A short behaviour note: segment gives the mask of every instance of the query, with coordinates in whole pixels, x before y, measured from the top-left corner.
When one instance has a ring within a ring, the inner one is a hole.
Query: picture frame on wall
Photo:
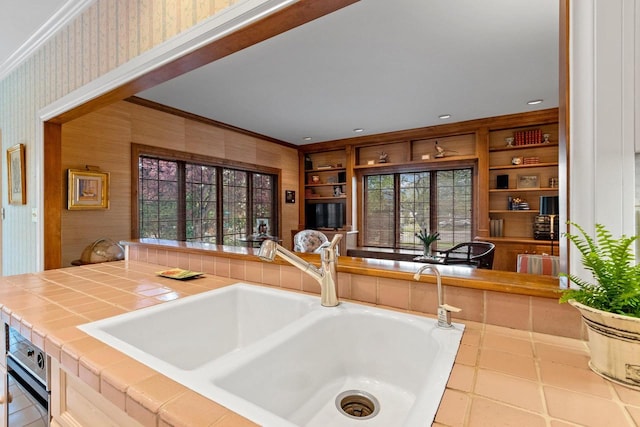
[[[256,223],[256,234],[259,236],[267,236],[269,232],[269,219],[265,218],[257,218]]]
[[[539,188],[539,175],[535,174],[528,174],[526,175],[518,175],[517,180],[517,188],[521,189],[534,188]]]
[[[295,203],[295,191],[293,190],[285,190],[285,202],[288,203]]]
[[[68,171],[68,204],[67,208],[70,210],[84,210],[109,209],[109,180],[110,176],[108,172],[91,171],[70,169]]]
[[[8,198],[9,204],[26,205],[26,180],[25,157],[25,144],[17,144],[7,149],[8,190]]]

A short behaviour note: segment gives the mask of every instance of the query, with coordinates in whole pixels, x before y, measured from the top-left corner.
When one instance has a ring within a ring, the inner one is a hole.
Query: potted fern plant
[[[578,230],[577,234],[565,233],[580,253],[584,267],[591,272],[596,283],[591,283],[573,274],[565,275],[578,287],[564,291],[559,302],[568,302],[579,310],[587,328],[591,353],[590,368],[599,375],[624,385],[640,390],[640,265],[635,264],[633,245],[638,236],[614,238],[610,232],[601,224],[595,225],[595,236],[589,236],[582,227],[574,223],[569,223]]]

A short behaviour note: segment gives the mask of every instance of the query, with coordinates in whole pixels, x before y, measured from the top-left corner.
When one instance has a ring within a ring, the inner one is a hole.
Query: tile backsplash
[[[443,289],[446,303],[461,308],[461,312],[455,314],[452,319],[471,321],[521,330],[573,338],[586,339],[586,334],[579,313],[567,304],[559,304],[556,299],[444,285]],[[254,283],[319,294],[319,284],[293,266],[220,256],[214,252],[210,255],[189,253],[136,245],[127,246],[127,259],[183,268]],[[436,315],[437,301],[436,287],[428,283],[339,272],[338,277],[338,292],[340,298],[397,309],[414,311],[430,315]]]

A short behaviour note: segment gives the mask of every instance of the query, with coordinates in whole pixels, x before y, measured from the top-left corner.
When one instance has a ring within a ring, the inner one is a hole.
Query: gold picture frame
[[[8,190],[8,200],[10,204],[24,205],[27,203],[26,198],[26,180],[25,157],[25,144],[18,144],[7,149]]]
[[[517,188],[521,189],[536,188],[540,188],[539,183],[539,174],[529,174],[525,175],[517,175]]]
[[[67,208],[70,210],[84,210],[109,209],[109,173],[103,172],[68,169],[68,204]]]

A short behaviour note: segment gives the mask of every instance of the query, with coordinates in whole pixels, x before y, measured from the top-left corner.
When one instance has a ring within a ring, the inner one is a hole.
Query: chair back
[[[477,268],[488,269],[492,269],[495,250],[495,244],[488,242],[474,241],[461,243],[447,250],[440,252],[445,255],[444,264],[464,264],[476,266]]]
[[[317,252],[321,245],[329,241],[326,235],[319,231],[315,230],[302,230],[294,235],[293,242],[294,244],[293,249],[295,252],[308,253],[312,253]]]

